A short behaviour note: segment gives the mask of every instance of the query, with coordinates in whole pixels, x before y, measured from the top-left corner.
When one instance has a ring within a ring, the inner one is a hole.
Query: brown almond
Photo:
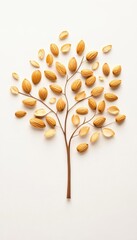
[[[77,62],[75,57],[73,57],[69,60],[68,67],[71,72],[75,72],[77,68]]]
[[[31,91],[32,87],[30,81],[26,79],[24,79],[22,83],[22,88],[25,93],[29,94]]]
[[[40,88],[39,91],[39,96],[41,100],[45,100],[47,98],[48,92],[46,88],[44,87],[42,88]]]
[[[88,53],[87,53],[86,57],[87,61],[91,61],[90,62],[92,61],[97,57],[98,53],[97,51],[92,51]]]
[[[105,105],[106,105],[104,100],[103,100],[99,102],[98,107],[98,111],[101,113],[103,113],[105,109]]]
[[[82,85],[82,81],[79,79],[78,79],[74,81],[71,86],[72,91],[76,92],[80,89]]]
[[[89,69],[85,69],[81,70],[81,75],[85,78],[91,77],[93,75],[93,71]]]
[[[76,111],[78,114],[83,115],[87,114],[88,112],[88,108],[84,107],[79,107]]]
[[[56,126],[56,122],[54,118],[50,116],[46,116],[46,121],[50,127],[54,128]]]
[[[68,31],[62,31],[59,35],[59,39],[62,40],[66,39],[67,38],[69,34]]]
[[[121,80],[117,79],[112,80],[109,84],[109,86],[113,89],[117,88],[117,86],[118,88],[121,83]]]
[[[56,104],[56,107],[58,112],[62,112],[65,108],[66,104],[64,100],[61,98],[59,98]]]
[[[115,121],[120,124],[127,118],[125,117],[127,116],[123,115],[119,114],[121,115],[116,116]]]
[[[30,97],[28,98],[27,98],[22,101],[25,106],[30,108],[35,106],[37,102],[36,100]]]
[[[60,62],[56,62],[56,69],[58,73],[62,76],[65,76],[67,72],[66,69],[66,67],[62,64]]]
[[[56,81],[57,77],[55,73],[51,71],[47,70],[45,70],[44,73],[46,78],[51,81],[54,82]]]
[[[18,118],[21,118],[25,116],[26,114],[26,112],[22,110],[17,111],[15,112],[15,116]]]
[[[112,102],[118,99],[118,98],[115,94],[111,93],[105,93],[104,96],[106,100]]]
[[[61,52],[65,54],[69,52],[71,47],[71,44],[67,44],[69,43],[65,44],[61,47]]]
[[[102,71],[105,76],[108,76],[110,73],[110,68],[108,64],[106,63],[104,63],[102,67]]]
[[[80,117],[76,114],[74,115],[73,115],[71,119],[74,126],[78,126],[80,122]]]
[[[101,116],[97,117],[96,118],[93,122],[94,126],[98,127],[102,127],[102,126],[104,123],[106,119],[105,117]]]
[[[41,80],[42,76],[40,70],[37,70],[33,72],[32,75],[32,81],[36,86]]]
[[[102,48],[103,53],[107,53],[112,49],[112,45],[107,45]]]
[[[90,76],[92,77],[88,77],[85,81],[86,86],[91,87],[96,81],[96,77],[94,76]]]
[[[92,110],[96,110],[97,106],[96,102],[93,98],[89,98],[88,100],[88,104],[89,106]]]
[[[10,91],[13,95],[18,95],[19,93],[19,91],[17,87],[15,86],[11,86]]]
[[[86,143],[82,143],[77,146],[77,151],[80,153],[85,152],[88,148],[88,144]]]
[[[104,90],[104,87],[96,87],[92,89],[91,94],[93,97],[97,97],[101,95]]]
[[[35,128],[40,129],[45,128],[46,125],[45,125],[44,121],[38,118],[34,118],[30,119],[30,124]]]
[[[82,55],[83,51],[84,53],[85,46],[85,42],[82,40],[77,44],[76,51],[79,56]]]
[[[120,65],[119,65],[115,67],[114,67],[112,71],[113,75],[115,76],[119,76],[121,72],[122,69]]]
[[[86,99],[86,95],[85,91],[82,91],[80,92],[75,95],[75,99],[76,101],[80,101],[84,99],[85,97]]]
[[[57,57],[59,54],[59,49],[57,45],[53,43],[51,44],[50,45],[50,50],[53,55]]]
[[[51,84],[53,85],[50,85],[50,89],[56,94],[58,95],[62,93],[62,89],[59,85],[55,84]]]
[[[43,49],[39,49],[38,54],[39,59],[42,60],[44,59],[45,55],[45,50]]]
[[[48,54],[46,57],[46,62],[49,67],[52,66],[53,61],[53,57],[52,54]]]

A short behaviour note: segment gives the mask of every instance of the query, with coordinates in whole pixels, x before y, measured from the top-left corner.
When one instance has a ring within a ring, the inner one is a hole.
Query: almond
[[[86,95],[85,91],[82,91],[80,92],[75,95],[75,99],[76,101],[80,101],[84,99],[86,96]]]
[[[49,139],[55,136],[56,132],[55,129],[49,129],[47,132],[46,130],[44,134],[47,139]]]
[[[107,109],[108,113],[109,113],[113,115],[117,115],[119,112],[119,108],[115,106],[111,106]]]
[[[104,96],[106,100],[111,102],[117,100],[118,98],[115,94],[111,93],[105,93]]]
[[[56,126],[56,122],[54,118],[50,116],[46,116],[46,121],[50,127],[54,128]]]
[[[91,77],[93,75],[93,71],[89,69],[85,69],[81,70],[81,75],[85,78]]]
[[[69,60],[68,67],[71,72],[75,72],[77,68],[77,62],[75,57],[73,57]]]
[[[88,104],[89,106],[92,110],[96,110],[97,106],[96,102],[93,98],[89,98],[88,100]]]
[[[26,114],[26,112],[21,110],[20,110],[16,112],[15,111],[15,115],[17,118],[21,118],[25,116]]]
[[[104,90],[104,87],[96,87],[92,89],[91,94],[93,97],[97,97],[101,95]]]
[[[68,31],[62,31],[59,36],[59,39],[62,40],[66,39],[67,38],[69,34]]]
[[[55,82],[57,78],[56,74],[54,72],[47,70],[45,70],[44,73],[46,78],[52,81],[53,82]]]
[[[56,98],[54,97],[53,97],[49,99],[49,103],[51,104],[54,104],[56,102]]]
[[[106,118],[102,116],[98,116],[100,117],[96,117],[96,118],[93,122],[94,126],[98,127],[102,127],[103,123],[105,122]]]
[[[58,112],[62,112],[65,108],[66,104],[64,100],[61,98],[59,98],[56,104],[56,107]]]
[[[59,49],[57,45],[53,43],[51,44],[50,45],[50,49],[53,55],[57,57],[59,54]]]
[[[42,108],[35,110],[34,115],[36,117],[41,118],[45,116],[46,114],[46,110]]]
[[[76,111],[78,114],[83,115],[87,114],[88,112],[88,108],[84,107],[79,107]]]
[[[38,54],[39,59],[42,60],[44,59],[45,55],[45,50],[43,49],[39,49]]]
[[[69,43],[65,44],[61,47],[61,52],[65,54],[69,52],[71,47],[71,44],[67,44]]]
[[[47,89],[43,87],[44,88],[40,88],[39,91],[39,96],[41,100],[45,100],[47,97],[48,93]]]
[[[71,86],[72,91],[76,92],[80,89],[82,85],[82,81],[79,79],[78,79],[74,81]]]
[[[46,126],[43,120],[42,120],[38,118],[32,118],[31,120],[30,118],[30,123],[34,128],[41,129],[45,127]]]
[[[30,107],[30,108],[35,106],[37,101],[34,99],[30,97],[28,98],[27,98],[22,101],[23,103],[26,107]]]
[[[62,76],[65,76],[66,74],[66,69],[64,65],[59,62],[56,62],[56,69],[58,73]]]
[[[96,77],[94,76],[90,76],[92,77],[88,77],[85,81],[86,86],[91,87],[96,81]]]
[[[77,146],[77,151],[80,153],[85,152],[88,148],[88,144],[86,143],[82,143]]]
[[[119,76],[121,72],[122,69],[120,65],[119,65],[115,67],[114,67],[112,71],[113,75],[115,76]]]
[[[104,46],[102,49],[103,53],[107,53],[112,49],[112,45],[106,45],[108,46]]]
[[[11,86],[10,91],[13,95],[18,95],[19,93],[19,91],[17,87],[15,86]]]
[[[48,54],[46,58],[46,62],[49,67],[51,66],[53,62],[53,58],[52,54]]]
[[[40,71],[38,70],[37,70],[33,72],[32,75],[32,81],[36,86],[41,80],[42,76]]]
[[[126,119],[126,116],[124,115],[118,115],[117,117],[116,115],[115,121],[120,124]]]
[[[50,85],[50,89],[56,94],[58,94],[58,95],[62,93],[62,88],[58,85],[56,84],[52,85],[54,84]]]
[[[86,126],[85,126],[81,128],[79,132],[79,136],[81,137],[85,137],[88,133],[90,129],[90,127]]]
[[[108,128],[103,128],[102,130],[103,136],[107,137],[105,138],[110,138],[114,136],[115,134],[115,133],[112,129]]]
[[[30,60],[30,63],[33,67],[38,68],[40,67],[39,63],[33,60]]]
[[[104,77],[100,76],[99,77],[99,81],[103,82],[104,81]]]
[[[89,52],[86,56],[87,61],[92,61],[97,57],[98,53],[97,51],[93,51]]]
[[[76,51],[78,55],[82,55],[83,52],[85,48],[85,44],[83,40],[82,40],[77,44]]]
[[[99,66],[99,62],[94,62],[92,65],[92,69],[93,71],[97,70]]]
[[[93,143],[97,142],[99,138],[100,134],[99,132],[94,132],[96,133],[93,133],[90,139],[90,142]]]
[[[106,105],[104,100],[103,100],[99,102],[98,107],[98,111],[101,113],[103,113],[105,109],[105,105]]]
[[[106,63],[104,63],[102,67],[102,71],[106,77],[107,76],[110,74],[110,68],[108,64]]]
[[[121,83],[121,80],[115,79],[113,80],[109,83],[109,86],[113,89],[117,88]]]
[[[30,81],[26,79],[24,79],[22,83],[22,88],[25,93],[29,94],[31,91],[32,87]]]
[[[15,71],[14,73],[13,71],[12,76],[15,80],[19,80],[19,76]]]
[[[76,114],[72,116],[72,119],[71,119],[74,126],[78,126],[80,122],[80,117]]]

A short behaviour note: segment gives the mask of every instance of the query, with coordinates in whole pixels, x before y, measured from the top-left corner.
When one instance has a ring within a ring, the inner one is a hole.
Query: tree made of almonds
[[[90,144],[94,144],[98,141],[100,134],[107,138],[113,137],[115,132],[107,126],[113,123],[120,124],[125,120],[126,116],[119,113],[120,111],[118,107],[111,103],[118,99],[118,97],[115,93],[115,90],[121,85],[121,81],[118,77],[121,72],[121,66],[119,65],[113,67],[112,72],[107,62],[102,64],[101,65],[101,76],[94,75],[99,71],[99,63],[97,59],[99,55],[97,51],[90,51],[84,55],[85,49],[85,42],[82,40],[78,42],[75,52],[74,51],[70,57],[72,45],[66,41],[67,41],[69,35],[68,31],[62,31],[59,36],[59,44],[61,44],[60,48],[54,43],[50,44],[50,52],[45,57],[45,50],[41,48],[38,52],[38,56],[39,62],[32,60],[30,61],[31,67],[36,69],[32,71],[31,82],[25,78],[22,82],[22,91],[17,86],[13,86],[10,88],[12,95],[21,95],[25,97],[22,102],[26,109],[35,109],[37,102],[41,103],[42,107],[34,110],[34,117],[30,119],[30,125],[35,128],[40,129],[45,129],[47,124],[49,128],[43,133],[47,139],[54,137],[56,133],[56,126],[59,125],[62,132],[66,148],[67,160],[67,199],[71,199],[71,144],[74,137],[78,136],[83,139],[90,135],[89,141],[84,140],[82,143],[78,144],[76,148],[79,153],[85,152],[88,148]],[[100,53],[107,57],[112,48],[112,45],[108,45],[104,47]],[[14,113],[17,118],[21,118],[26,115],[26,111],[22,110],[19,110]],[[37,95],[32,93],[32,88],[35,84],[39,86],[40,82],[44,85],[39,87]],[[108,84],[110,91],[104,92],[104,83],[108,82],[108,77],[113,77]],[[69,57],[66,66],[59,61],[59,57],[62,59]],[[106,120],[106,114],[114,118],[114,120],[108,123]],[[69,128],[69,124],[73,125],[73,129],[70,135],[68,135],[67,130]],[[13,79],[19,80],[19,76],[15,71],[12,74]],[[45,71],[40,70],[40,61],[44,65]],[[68,121],[69,114],[72,122]],[[60,43],[65,40],[65,44]],[[72,104],[72,94],[74,94]],[[54,95],[49,97],[49,94],[53,94]],[[107,101],[108,107],[105,106]],[[86,64],[86,68],[82,66]],[[62,113],[64,117],[62,121]],[[58,79],[58,84],[56,83]]]

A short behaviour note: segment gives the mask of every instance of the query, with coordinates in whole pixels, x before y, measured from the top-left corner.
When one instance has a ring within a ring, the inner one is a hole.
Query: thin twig
[[[85,100],[89,99],[91,96],[91,95],[87,97],[82,99],[71,106],[68,111],[70,111],[78,104]]]

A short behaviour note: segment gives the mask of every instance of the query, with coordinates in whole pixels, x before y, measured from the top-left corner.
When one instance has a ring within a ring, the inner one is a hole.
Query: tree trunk
[[[70,147],[71,146],[67,145],[67,197],[66,195],[67,199],[71,199],[71,166],[70,151]]]

